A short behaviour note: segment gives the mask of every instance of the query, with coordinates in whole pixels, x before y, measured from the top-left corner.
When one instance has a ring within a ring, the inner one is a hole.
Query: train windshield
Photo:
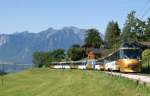
[[[127,50],[122,50],[121,55],[122,58],[127,58],[134,59],[138,59],[139,57],[139,55],[140,51],[138,50],[134,50],[130,49],[132,50],[129,49]]]

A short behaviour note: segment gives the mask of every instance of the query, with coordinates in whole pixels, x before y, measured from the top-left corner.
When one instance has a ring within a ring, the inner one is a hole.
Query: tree
[[[78,46],[73,45],[72,47],[68,49],[67,53],[68,57],[70,57],[71,60],[75,61],[79,60],[83,58],[85,58],[85,52],[84,48],[82,48]]]
[[[133,11],[132,11],[128,14],[127,19],[125,25],[123,29],[123,31],[121,35],[122,41],[125,42],[130,42],[128,43],[133,42],[135,42],[140,41],[140,40],[143,35],[144,30],[145,22],[144,22],[141,20],[135,17],[135,13],[137,12]]]
[[[144,33],[145,35],[148,34],[149,36],[150,32],[150,18],[148,18],[148,21],[147,19],[145,29]]]
[[[105,34],[105,40],[109,47],[110,48],[111,48],[115,47],[119,45],[120,33],[120,29],[117,22],[112,21],[108,23],[107,28]]]
[[[79,44],[76,44],[72,45],[72,48],[80,48],[80,45]]]
[[[53,50],[50,54],[51,59],[52,58],[63,59],[65,58],[65,50],[63,49],[56,49],[58,50]]]
[[[150,19],[149,17],[145,24],[145,28],[144,32],[143,41],[150,41]]]
[[[97,29],[88,29],[86,32],[85,37],[85,41],[84,39],[85,44],[91,45],[96,48],[100,48],[102,44],[103,40],[102,42],[102,38],[101,38],[99,33]]]
[[[144,34],[144,32],[146,25],[145,27],[145,22],[137,18],[136,19],[136,23],[135,30],[137,35],[139,39],[137,40],[140,40]]]
[[[50,63],[51,62],[60,61],[65,58],[65,51],[62,49],[56,49],[58,50],[54,50],[49,52],[34,52],[33,55],[33,63],[35,67],[39,67],[39,68],[44,66],[48,66]]]
[[[32,56],[33,58],[33,60],[32,61],[35,67],[39,67],[39,68],[43,66],[44,65],[45,57],[43,52],[34,52]]]

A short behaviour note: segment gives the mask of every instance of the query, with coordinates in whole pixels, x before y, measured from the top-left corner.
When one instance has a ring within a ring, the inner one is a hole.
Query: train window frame
[[[115,52],[110,56],[110,61],[116,61],[117,60],[119,56],[118,57],[118,52],[119,51]]]
[[[121,49],[120,52],[120,59],[122,59],[127,58],[125,59],[131,58],[131,55],[130,57],[126,55],[125,56],[125,51],[127,50],[131,50],[129,51],[133,50],[131,51],[135,50],[139,51],[138,52],[136,57],[134,57],[132,56],[132,59],[136,59],[140,57],[140,49]]]

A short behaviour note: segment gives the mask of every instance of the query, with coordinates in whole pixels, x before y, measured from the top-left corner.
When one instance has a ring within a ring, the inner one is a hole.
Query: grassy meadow
[[[125,78],[120,77],[110,76],[104,73],[99,71],[85,70],[69,70],[41,68],[42,69],[32,69],[17,73],[8,74],[3,77],[4,81],[3,87],[1,81],[0,84],[0,96],[150,96],[150,87],[145,87],[142,85],[136,85],[136,83],[132,81]],[[2,78],[2,76],[0,76],[0,81]]]

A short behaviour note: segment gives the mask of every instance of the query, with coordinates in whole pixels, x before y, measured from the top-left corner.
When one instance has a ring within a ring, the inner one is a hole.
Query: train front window
[[[122,57],[125,58],[135,59],[139,58],[139,50],[122,50],[123,52]]]

